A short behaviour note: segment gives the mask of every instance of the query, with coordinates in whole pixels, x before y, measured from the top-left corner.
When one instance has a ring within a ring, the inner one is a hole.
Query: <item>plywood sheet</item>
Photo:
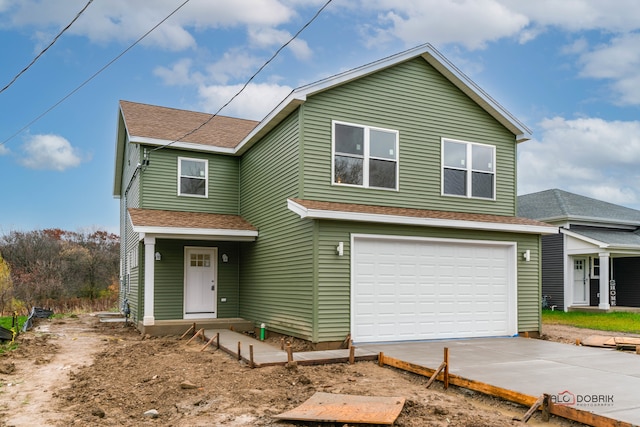
[[[400,414],[405,402],[405,397],[381,397],[349,395],[318,392],[298,407],[284,413],[274,416],[274,418],[282,420],[290,420],[324,422],[376,424],[392,425]]]
[[[630,337],[616,337],[596,335],[593,335],[588,337],[581,341],[582,345],[596,347],[604,347],[608,348],[623,347],[635,348],[635,346],[640,346],[640,338]]]
[[[585,346],[598,347],[606,347],[611,348],[617,346],[614,338],[609,336],[593,335],[588,337],[581,341],[581,344]]]

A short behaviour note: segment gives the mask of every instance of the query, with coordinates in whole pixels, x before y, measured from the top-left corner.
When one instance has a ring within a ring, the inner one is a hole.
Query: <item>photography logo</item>
[[[568,406],[572,406],[576,404],[576,395],[567,390],[564,391],[559,393],[551,396],[551,399],[554,404]]]
[[[567,390],[550,396],[550,397],[553,404],[565,406],[587,407],[604,406],[614,406],[614,395],[596,394],[575,394]]]

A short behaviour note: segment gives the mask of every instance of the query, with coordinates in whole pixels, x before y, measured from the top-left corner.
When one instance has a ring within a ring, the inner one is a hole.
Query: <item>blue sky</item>
[[[518,189],[519,195],[556,187],[640,210],[640,2],[629,0],[606,2],[599,0],[334,0],[304,32],[255,78],[247,90],[220,114],[259,120],[294,88],[424,43],[429,42],[533,131],[533,139],[518,146]],[[112,197],[118,99],[214,113],[287,40],[313,16],[326,0],[192,0],[107,69],[37,121],[31,122],[65,97],[185,1],[181,0],[95,0],[65,34],[28,70],[0,96],[0,232],[46,228],[118,230],[118,201]],[[86,4],[87,0],[0,0],[0,89],[12,80]]]

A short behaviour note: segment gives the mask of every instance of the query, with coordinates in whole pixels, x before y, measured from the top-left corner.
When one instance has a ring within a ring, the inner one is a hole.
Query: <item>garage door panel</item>
[[[515,284],[511,276],[513,269],[509,255],[511,247],[506,245],[499,246],[458,241],[411,241],[368,238],[355,238],[352,250],[353,261],[352,318],[354,340],[364,342],[472,337],[481,336],[511,335],[515,333],[515,317],[509,304],[514,300]],[[359,327],[366,322],[366,328]]]

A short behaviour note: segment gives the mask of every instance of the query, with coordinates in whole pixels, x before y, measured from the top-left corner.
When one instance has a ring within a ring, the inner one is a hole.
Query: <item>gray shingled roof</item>
[[[636,248],[640,249],[640,231],[633,232],[618,230],[596,229],[586,230],[588,229],[580,229],[578,230],[570,229],[571,232],[607,244],[611,247],[622,248]]]
[[[580,195],[557,189],[551,189],[518,197],[518,216],[544,221],[567,220],[593,221],[602,223],[617,224],[635,224],[640,226],[640,211]]]

